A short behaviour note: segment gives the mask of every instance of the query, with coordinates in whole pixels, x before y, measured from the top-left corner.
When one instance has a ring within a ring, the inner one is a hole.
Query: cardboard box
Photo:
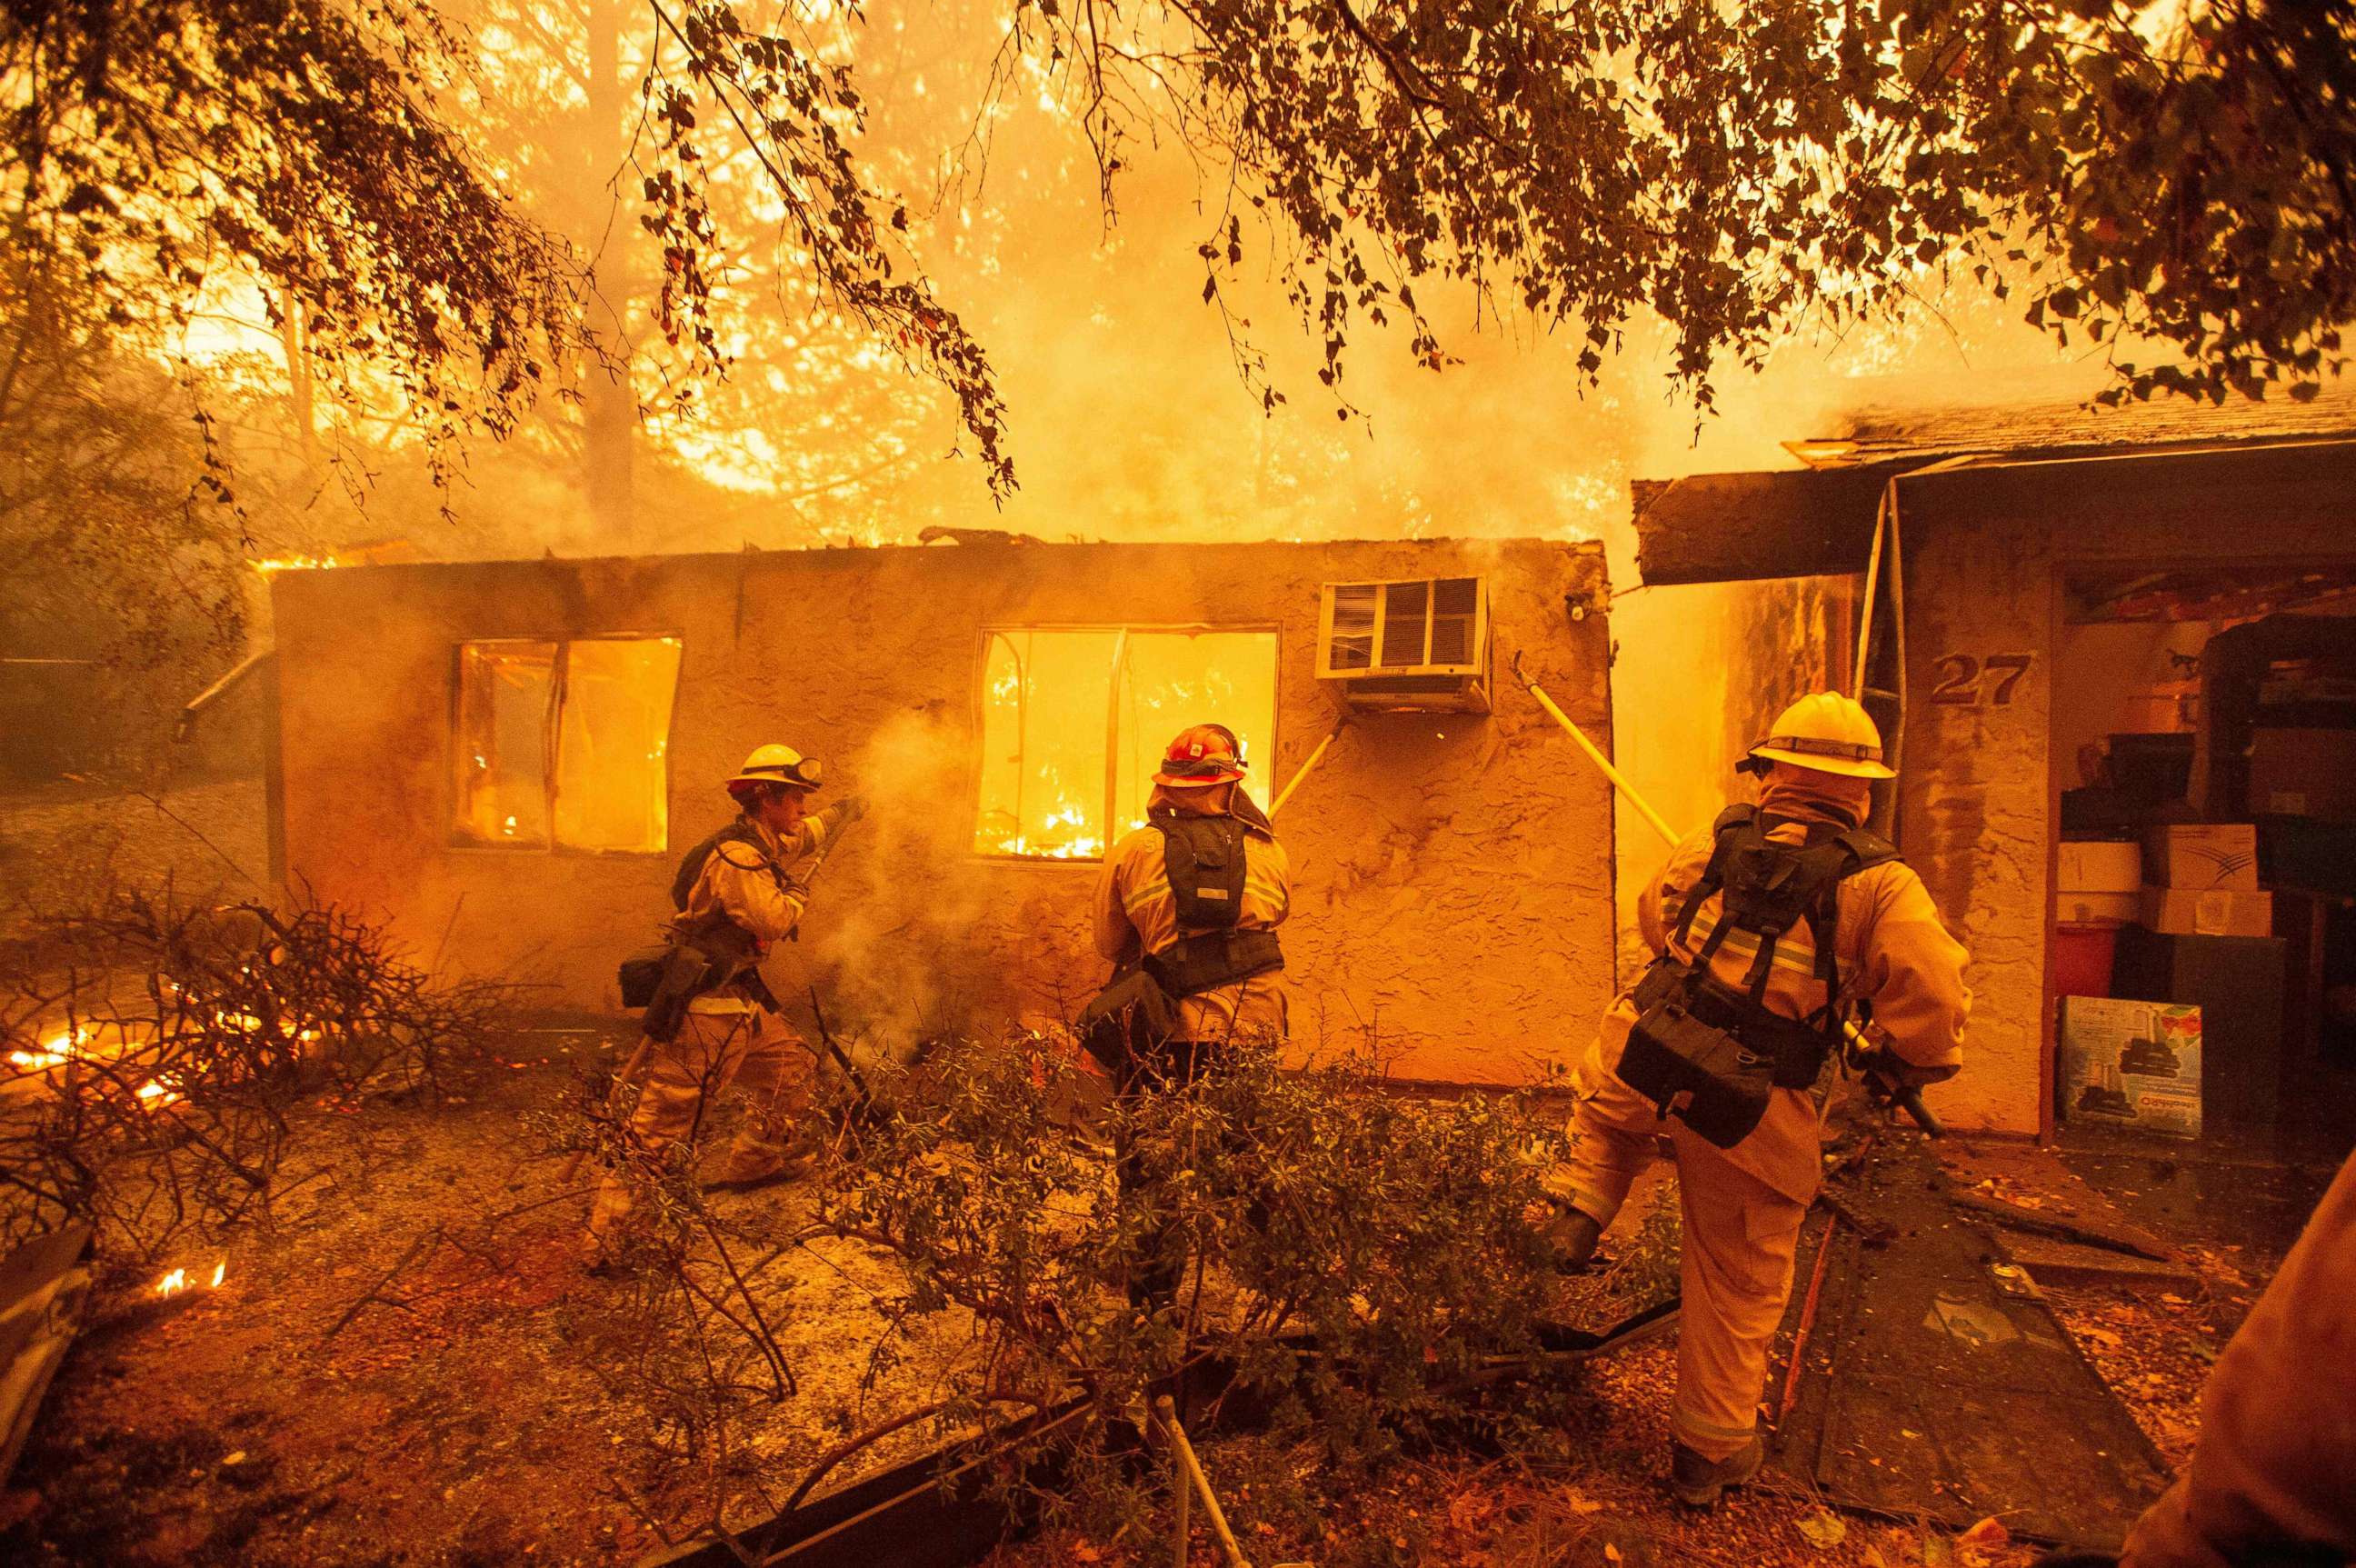
[[[2119,1126],[2170,1137],[2198,1138],[2201,1123],[2201,1010],[2195,1006],[2104,997],[2068,996],[2061,1001],[2058,1104],[2062,1119]]]
[[[2267,937],[2273,934],[2271,893],[2233,888],[2195,888],[2145,886],[2140,896],[2139,923],[2154,931],[2179,935]]]
[[[2253,732],[2247,808],[2254,813],[2340,820],[2356,819],[2356,729],[2294,729],[2259,728]]]
[[[2136,893],[2143,882],[2140,847],[2133,842],[2063,842],[2059,844],[2056,888],[2064,893]]]
[[[2145,842],[2145,883],[2165,887],[2209,889],[2219,888],[2257,891],[2256,832],[2254,823],[2183,823],[2152,828]]]
[[[2085,892],[2065,891],[2056,895],[2056,922],[2064,925],[2096,926],[2130,924],[2141,918],[2141,898],[2138,892]]]
[[[2279,1119],[2282,1095],[2287,943],[2277,938],[2165,935],[2130,925],[2116,934],[2112,993],[2116,996],[2198,1006],[2202,1013],[2205,1072],[2202,1098],[2205,1120],[2214,1125],[2267,1125]]]

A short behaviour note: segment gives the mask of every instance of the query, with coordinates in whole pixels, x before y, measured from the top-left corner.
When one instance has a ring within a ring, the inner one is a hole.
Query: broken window
[[[1264,806],[1270,788],[1262,772],[1273,754],[1279,640],[1274,631],[1146,631],[1056,629],[990,632],[982,690],[981,758],[975,848],[984,854],[1060,859],[1099,859],[1108,841],[1143,823],[1153,774],[1170,737],[1191,725],[1215,721],[1238,734],[1248,765],[1245,788]]]
[[[648,853],[667,848],[669,732],[681,647],[676,638],[612,638],[565,642],[509,640],[471,642],[459,645],[455,712],[455,838],[471,844]]]

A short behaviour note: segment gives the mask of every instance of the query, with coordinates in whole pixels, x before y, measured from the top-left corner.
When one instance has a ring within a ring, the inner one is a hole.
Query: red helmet
[[[1234,732],[1215,723],[1191,726],[1179,734],[1167,746],[1160,771],[1153,775],[1155,784],[1170,788],[1202,788],[1241,779],[1247,766],[1240,757],[1241,746]]]

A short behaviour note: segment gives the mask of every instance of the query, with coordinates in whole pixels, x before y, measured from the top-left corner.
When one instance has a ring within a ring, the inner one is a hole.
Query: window
[[[462,643],[457,650],[457,687],[455,712],[455,840],[467,844],[649,853],[668,847],[668,737],[681,653],[677,638],[611,638],[568,641],[496,640]]]
[[[1279,647],[1274,631],[1127,631],[1119,629],[1007,630],[988,633],[982,690],[981,758],[975,847],[979,853],[1033,858],[1100,859],[1109,840],[1142,824],[1160,757],[1170,738],[1189,725],[1215,721],[1236,731],[1244,745],[1247,791],[1265,806],[1272,785],[1263,773],[1273,755]]]

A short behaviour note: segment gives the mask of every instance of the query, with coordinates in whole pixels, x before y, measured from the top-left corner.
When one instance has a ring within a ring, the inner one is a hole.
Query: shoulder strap
[[[710,857],[726,844],[735,843],[749,846],[757,858],[753,865],[727,855],[728,863],[743,871],[766,867],[774,879],[783,884],[783,871],[769,857],[766,845],[755,830],[740,819],[727,823],[689,850],[681,860],[670,891],[675,909],[683,910]]]
[[[1901,853],[1894,843],[1868,828],[1860,826],[1847,830],[1836,836],[1836,841],[1848,849],[1852,863],[1840,875],[1845,877],[1872,866],[1901,859]]]
[[[1676,943],[1686,943],[1700,905],[1723,886],[1725,863],[1732,832],[1753,823],[1758,814],[1755,807],[1746,803],[1734,803],[1724,810],[1713,824],[1714,847],[1704,870],[1682,903],[1673,934]],[[1725,935],[1726,923],[1722,918],[1708,939],[1708,951],[1697,956],[1697,963],[1704,968]]]
[[[1815,974],[1826,988],[1828,1012],[1837,1009],[1839,984],[1837,950],[1839,886],[1842,882],[1869,868],[1900,860],[1900,851],[1890,841],[1862,826],[1842,830],[1810,846],[1810,854],[1822,854],[1823,862],[1812,870],[1823,882],[1809,901],[1807,918],[1815,950]],[[1835,1027],[1835,1019],[1827,1017],[1826,1029]]]

